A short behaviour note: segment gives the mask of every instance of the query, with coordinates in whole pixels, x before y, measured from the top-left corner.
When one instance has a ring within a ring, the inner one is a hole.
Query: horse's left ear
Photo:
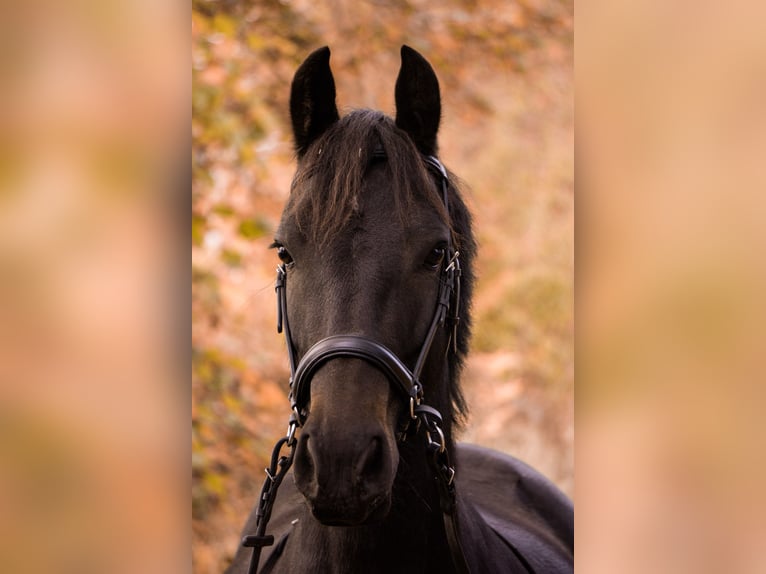
[[[299,158],[303,156],[310,144],[320,136],[334,123],[340,119],[335,101],[336,95],[334,79],[329,65],[330,55],[330,48],[326,46],[311,53],[296,72],[291,86],[290,111],[296,150]]]
[[[396,125],[408,133],[421,153],[428,155],[437,155],[437,136],[441,115],[440,91],[438,81],[433,69],[423,56],[404,44],[401,49],[401,58],[402,62],[395,89],[396,117]]]

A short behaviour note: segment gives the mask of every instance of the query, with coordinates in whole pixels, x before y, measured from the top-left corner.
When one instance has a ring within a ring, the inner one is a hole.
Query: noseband
[[[256,574],[261,548],[273,544],[274,537],[265,535],[266,525],[270,517],[277,490],[292,463],[297,442],[294,431],[304,425],[309,414],[311,380],[318,370],[328,361],[338,358],[356,358],[366,361],[383,373],[393,387],[409,405],[409,418],[406,425],[398,434],[399,440],[404,440],[408,435],[417,433],[421,425],[426,429],[428,461],[438,480],[440,500],[447,537],[454,562],[458,572],[468,572],[457,532],[455,506],[454,469],[450,462],[442,429],[442,416],[437,410],[423,403],[424,392],[420,377],[437,332],[441,328],[449,328],[447,351],[457,352],[457,327],[459,322],[460,284],[461,271],[458,251],[454,249],[450,236],[447,247],[447,256],[442,265],[435,311],[414,366],[411,370],[397,355],[383,344],[368,337],[351,334],[332,335],[317,342],[297,362],[287,312],[287,269],[285,264],[278,265],[276,283],[277,305],[277,330],[285,336],[291,373],[289,399],[292,411],[288,425],[287,435],[276,443],[256,514],[256,535],[243,537],[242,545],[254,547],[249,572]],[[449,183],[447,171],[435,156],[423,156],[426,165],[440,180],[444,207],[449,217],[448,187]],[[385,159],[385,152],[380,147],[373,152],[373,159]],[[285,446],[290,449],[289,455],[279,457],[281,450]]]

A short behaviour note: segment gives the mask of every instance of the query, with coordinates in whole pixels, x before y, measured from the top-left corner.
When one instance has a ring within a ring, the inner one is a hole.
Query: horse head
[[[368,110],[355,111],[341,118],[336,107],[334,79],[329,65],[330,51],[326,47],[313,52],[294,74],[289,105],[299,167],[274,241],[286,286],[283,296],[283,321],[289,326],[287,340],[297,382],[292,394],[297,418],[302,426],[295,455],[294,477],[314,516],[326,525],[359,525],[379,521],[389,513],[401,455],[400,443],[411,420],[411,404],[422,399],[443,414],[444,441],[451,441],[451,429],[464,407],[456,376],[468,339],[467,311],[472,281],[471,261],[475,248],[469,216],[453,182],[435,158],[440,117],[439,84],[431,66],[420,54],[405,45],[395,91],[396,119]],[[454,272],[459,252],[463,268],[463,292],[445,291],[446,272]],[[462,320],[454,332],[446,317],[434,319],[448,307],[462,306]],[[369,353],[338,352],[340,335],[349,347],[369,345]],[[407,400],[407,376],[421,395]],[[308,357],[319,357],[306,375]],[[398,374],[386,371],[386,360]]]

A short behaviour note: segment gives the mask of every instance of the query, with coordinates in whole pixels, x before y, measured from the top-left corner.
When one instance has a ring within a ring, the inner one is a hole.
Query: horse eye
[[[277,253],[278,256],[281,261],[286,264],[289,264],[293,262],[293,258],[292,257],[284,246],[278,246]]]
[[[435,248],[430,252],[425,261],[425,265],[430,268],[434,269],[438,268],[441,264],[444,258],[446,252],[445,248],[440,246]]]

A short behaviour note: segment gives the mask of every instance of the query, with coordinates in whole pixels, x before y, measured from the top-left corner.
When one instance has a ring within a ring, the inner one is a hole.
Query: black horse
[[[475,245],[470,217],[455,180],[436,158],[441,105],[437,78],[427,60],[405,45],[395,90],[396,120],[370,110],[355,111],[340,119],[335,102],[335,88],[326,47],[313,52],[297,71],[292,86],[290,108],[299,166],[274,244],[281,262],[277,282],[280,330],[285,331],[292,374],[290,399],[293,412],[287,436],[277,445],[262,499],[246,523],[244,541],[227,572],[309,572],[338,573],[571,572],[573,559],[573,506],[549,480],[515,458],[479,447],[453,443],[453,435],[466,410],[458,379],[468,345]],[[275,492],[294,459],[293,478]],[[265,547],[260,560],[249,546]]]

